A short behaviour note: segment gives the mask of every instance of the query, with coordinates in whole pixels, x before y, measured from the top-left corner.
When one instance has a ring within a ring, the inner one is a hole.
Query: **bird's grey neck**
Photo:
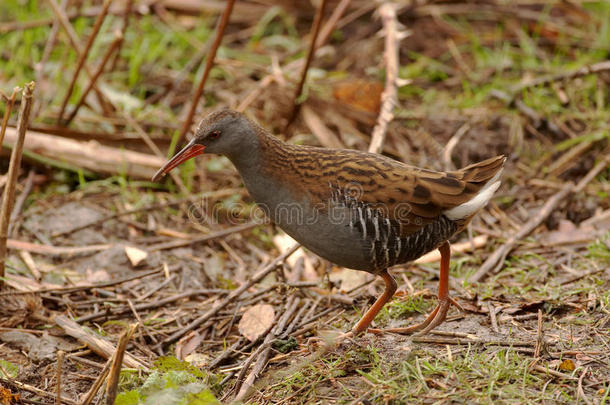
[[[233,163],[240,174],[244,183],[250,194],[257,203],[273,206],[289,197],[282,192],[270,192],[274,190],[284,191],[285,187],[279,187],[277,174],[285,173],[288,166],[289,157],[286,153],[286,145],[280,140],[262,131],[257,133],[248,146],[239,153],[228,155],[227,156]]]
[[[240,173],[244,174],[245,171],[252,171],[259,172],[263,166],[263,162],[271,163],[273,161],[284,157],[285,144],[279,139],[262,131],[258,131],[254,130],[252,136],[244,137],[244,142],[241,143],[239,149],[226,154]]]
[[[234,165],[239,172],[242,173],[253,170],[260,166],[261,144],[257,136],[248,136],[243,138],[243,141],[239,144],[239,148],[234,149],[226,153],[225,154]]]

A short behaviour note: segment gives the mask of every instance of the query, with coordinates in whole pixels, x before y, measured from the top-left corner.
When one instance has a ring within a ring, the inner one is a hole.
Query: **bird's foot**
[[[465,311],[459,303],[449,296],[447,296],[439,299],[439,302],[436,307],[423,322],[409,327],[403,328],[373,329],[369,327],[368,331],[375,334],[391,333],[406,334],[412,334],[416,332],[415,336],[421,336],[427,334],[436,327],[443,323],[446,318],[447,312],[452,304],[459,308],[461,311]]]

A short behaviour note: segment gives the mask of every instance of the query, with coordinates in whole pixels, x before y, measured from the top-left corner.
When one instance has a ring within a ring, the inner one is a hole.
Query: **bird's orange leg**
[[[424,335],[442,323],[445,319],[450,306],[453,304],[461,308],[458,303],[449,296],[449,275],[450,253],[450,247],[447,241],[438,248],[441,254],[440,276],[438,292],[438,298],[439,302],[436,307],[422,323],[405,328],[395,328],[373,331],[376,332],[388,332],[406,334],[416,332],[420,335]]]
[[[356,325],[352,329],[353,335],[357,335],[367,329],[378,313],[383,307],[393,296],[397,288],[396,280],[385,270],[377,275],[379,275],[384,279],[386,286],[382,295],[377,299],[373,305],[364,315]]]

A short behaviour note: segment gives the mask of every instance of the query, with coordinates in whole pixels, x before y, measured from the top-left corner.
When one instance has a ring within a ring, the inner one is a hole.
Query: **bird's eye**
[[[221,132],[219,131],[212,131],[208,136],[208,138],[213,140],[219,138],[221,134]]]

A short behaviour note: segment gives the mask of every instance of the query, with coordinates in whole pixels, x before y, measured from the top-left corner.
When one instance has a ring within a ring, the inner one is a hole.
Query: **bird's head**
[[[153,177],[152,180],[156,181],[171,170],[181,164],[188,160],[204,153],[212,153],[225,155],[230,157],[244,153],[248,153],[248,149],[251,148],[255,132],[253,123],[241,113],[231,110],[222,110],[210,114],[201,120],[191,141],[162,166]]]

